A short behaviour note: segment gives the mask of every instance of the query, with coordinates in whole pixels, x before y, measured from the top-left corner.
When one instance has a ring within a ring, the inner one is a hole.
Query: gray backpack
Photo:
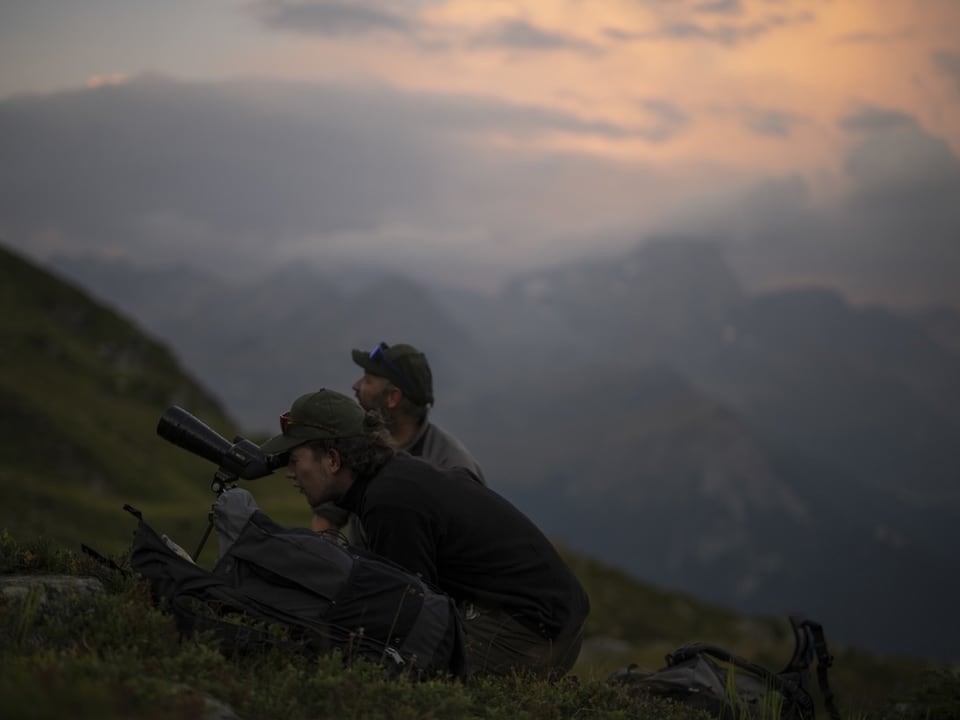
[[[149,581],[154,600],[173,614],[182,633],[213,632],[227,654],[244,654],[279,646],[311,657],[339,650],[347,661],[358,656],[383,664],[391,671],[419,678],[462,674],[464,662],[462,623],[453,599],[391,561],[310,530],[279,525],[260,510],[246,491],[235,487],[220,495],[210,517],[217,534],[220,556],[211,571],[202,568],[168,538],[153,531],[136,508],[124,507],[139,519],[129,560],[134,571]]]
[[[817,674],[824,705],[832,720],[841,720],[828,681],[827,672],[834,659],[828,653],[822,627],[817,623],[799,616],[790,616],[795,639],[793,656],[783,671],[775,672],[737,656],[718,646],[706,643],[694,643],[683,646],[666,656],[666,666],[656,671],[643,671],[632,665],[614,672],[608,679],[609,683],[625,686],[634,692],[667,699],[701,709],[722,720],[743,720],[747,718],[778,718],[782,720],[814,720],[815,704],[810,689],[810,671],[815,657],[817,664]]]

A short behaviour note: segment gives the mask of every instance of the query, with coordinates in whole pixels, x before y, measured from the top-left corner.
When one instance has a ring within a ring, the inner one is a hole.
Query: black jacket
[[[358,515],[368,538],[370,549],[418,574],[460,602],[472,602],[484,607],[496,607],[515,613],[517,620],[550,639],[570,623],[581,623],[589,610],[589,599],[576,577],[540,530],[517,508],[462,469],[441,470],[422,460],[400,452],[385,464],[373,478],[357,479],[339,505]]]

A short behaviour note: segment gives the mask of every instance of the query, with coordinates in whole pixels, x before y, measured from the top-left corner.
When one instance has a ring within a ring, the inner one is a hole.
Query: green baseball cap
[[[280,420],[282,433],[267,441],[259,447],[266,453],[275,454],[287,452],[298,446],[314,440],[333,439],[361,436],[365,434],[364,422],[365,412],[361,406],[352,399],[340,393],[327,389],[322,389],[316,392],[302,395],[294,401],[289,411],[282,414]]]
[[[382,341],[372,351],[352,350],[353,361],[368,373],[387,378],[404,393],[406,397],[418,406],[432,405],[434,401],[431,370],[425,355],[416,348],[408,344],[389,345]]]

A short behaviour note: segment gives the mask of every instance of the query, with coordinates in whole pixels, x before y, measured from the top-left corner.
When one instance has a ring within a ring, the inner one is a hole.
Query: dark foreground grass
[[[697,712],[662,701],[639,698],[599,680],[568,678],[554,684],[523,677],[472,680],[466,683],[440,678],[423,681],[390,677],[379,665],[335,655],[313,660],[278,649],[242,658],[224,657],[211,637],[180,638],[171,618],[153,606],[147,585],[82,555],[44,543],[21,547],[5,532],[0,534],[0,574],[40,572],[98,577],[105,586],[103,593],[42,599],[35,591],[21,597],[0,599],[0,692],[4,718],[143,718],[148,720],[233,718],[273,720],[373,718],[408,719],[476,718],[486,720],[540,718],[683,720],[704,717]],[[869,716],[881,720],[943,720],[960,717],[960,677],[944,670],[898,705]],[[851,712],[849,720],[864,720],[868,715]]]

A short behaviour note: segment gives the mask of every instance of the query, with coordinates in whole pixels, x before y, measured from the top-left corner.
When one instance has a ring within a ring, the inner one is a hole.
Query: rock
[[[12,575],[0,576],[0,595],[7,598],[26,598],[31,592],[39,591],[41,604],[57,597],[68,595],[91,595],[103,592],[103,585],[97,578],[66,575],[51,575],[38,574],[34,575]]]
[[[203,711],[202,720],[240,720],[240,718],[229,704],[219,699],[208,693],[200,693],[186,684],[178,683],[171,687],[171,694],[189,693],[192,694],[199,694],[203,701],[204,706]]]

